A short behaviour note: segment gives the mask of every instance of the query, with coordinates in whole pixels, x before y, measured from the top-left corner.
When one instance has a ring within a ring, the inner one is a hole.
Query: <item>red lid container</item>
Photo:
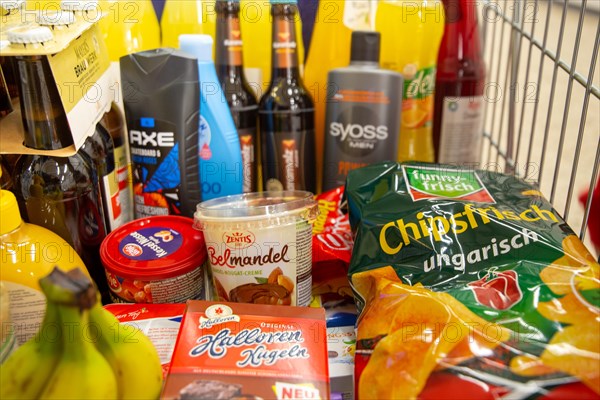
[[[105,269],[114,301],[158,302],[149,300],[152,296],[152,288],[156,289],[162,284],[160,292],[163,297],[165,289],[172,293],[159,302],[183,302],[188,299],[203,297],[204,265],[207,259],[207,253],[202,232],[193,228],[194,219],[178,216],[154,216],[133,221],[122,226],[110,233],[103,242],[100,249],[100,256]],[[170,291],[167,284],[171,279],[180,280],[182,276],[193,276],[189,286],[190,294],[182,293],[175,283]],[[148,297],[134,298],[127,293],[124,299],[122,287],[131,287],[131,291],[145,289]]]

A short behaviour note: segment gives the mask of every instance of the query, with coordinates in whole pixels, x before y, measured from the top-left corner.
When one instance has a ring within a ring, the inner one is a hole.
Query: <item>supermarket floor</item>
[[[504,165],[505,154],[512,155],[516,172],[533,182],[539,181],[541,190],[567,220],[576,233],[580,232],[585,209],[577,199],[591,184],[594,163],[600,152],[600,100],[593,94],[586,99],[586,87],[570,78],[570,67],[585,81],[593,73],[592,83],[598,91],[600,84],[600,72],[597,55],[592,59],[594,51],[599,49],[597,44],[600,20],[596,0],[588,0],[589,6],[583,10],[579,3],[543,0],[486,0],[478,2],[484,24],[485,57],[488,68],[487,106],[485,128],[500,150],[484,145],[484,161]],[[564,60],[563,69],[549,57]],[[593,249],[587,239],[588,248]]]

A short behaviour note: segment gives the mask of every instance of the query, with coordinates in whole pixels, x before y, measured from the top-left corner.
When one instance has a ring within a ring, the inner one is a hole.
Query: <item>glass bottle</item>
[[[114,155],[116,172],[119,189],[119,202],[122,214],[122,223],[130,222],[133,218],[133,196],[131,172],[127,141],[127,134],[124,115],[116,104],[113,102],[109,111],[105,113],[100,123],[108,132],[112,138],[114,146]]]
[[[7,84],[5,80],[2,68],[0,66],[0,118],[5,116],[9,114],[13,110],[12,105],[11,98]]]
[[[107,294],[108,290],[104,270],[99,257],[99,247],[106,234],[99,194],[98,177],[89,157],[80,151],[71,156],[63,157],[50,155],[32,154],[21,155],[13,171],[14,194],[18,200],[21,214],[25,221],[47,228],[60,236],[72,246],[81,257],[101,291]],[[73,145],[72,137],[65,112],[46,56],[33,56],[16,56],[16,71],[18,75],[20,104],[24,129],[24,146],[37,150],[58,150]],[[53,35],[47,26],[16,32],[8,37],[11,42],[31,46],[52,40]]]
[[[445,30],[438,58],[434,112],[434,124],[433,137],[437,162],[459,164],[479,162],[480,157],[483,122],[483,94],[485,82],[485,64],[482,56],[477,19],[477,8],[475,0],[444,0],[446,19]]]
[[[266,92],[262,97],[259,104],[259,113],[261,134],[263,189],[268,190],[306,190],[314,192],[316,188],[315,158],[314,107],[313,100],[301,79],[298,60],[295,25],[297,10],[296,0],[287,1],[271,0],[271,13],[273,18],[272,41],[272,65],[271,80]]]
[[[229,105],[240,140],[244,176],[243,189],[245,193],[257,191],[258,174],[257,169],[258,164],[257,119],[258,103],[247,81],[243,70],[242,49],[242,40],[239,15],[240,9],[239,0],[216,0],[217,17],[216,38],[216,70],[226,98]]]
[[[93,134],[87,138],[80,150],[89,156],[94,163],[97,171],[102,201],[102,206],[107,233],[122,225],[122,213],[119,198],[119,184],[117,178],[115,165],[114,144],[112,138],[106,129],[100,124],[98,124]]]

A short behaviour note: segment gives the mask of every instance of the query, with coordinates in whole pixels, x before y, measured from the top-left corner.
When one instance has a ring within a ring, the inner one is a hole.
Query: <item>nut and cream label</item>
[[[281,305],[295,305],[304,306],[310,303],[312,256],[311,225],[304,221],[289,225],[256,230],[223,230],[213,229],[204,231],[215,291],[215,300],[247,303]]]

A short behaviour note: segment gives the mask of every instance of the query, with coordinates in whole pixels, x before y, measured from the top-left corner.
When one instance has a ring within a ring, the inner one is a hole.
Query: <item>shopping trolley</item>
[[[599,13],[594,0],[478,0],[478,5],[487,71],[484,117],[484,136],[481,162],[487,168],[515,174],[538,187],[578,234],[584,240],[589,220],[592,194],[597,184],[600,165],[600,92],[597,70],[600,33]],[[585,190],[589,190],[590,195],[584,205],[579,204],[576,197]]]

